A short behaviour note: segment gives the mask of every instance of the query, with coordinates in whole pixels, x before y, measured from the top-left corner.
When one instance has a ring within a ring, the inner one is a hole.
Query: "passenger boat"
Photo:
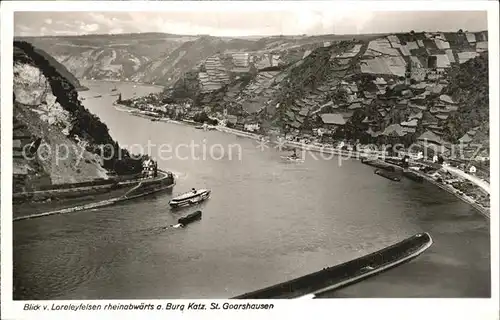
[[[192,205],[202,202],[210,198],[211,191],[206,189],[204,189],[196,190],[194,189],[189,192],[187,192],[176,197],[170,200],[169,205],[173,208]]]

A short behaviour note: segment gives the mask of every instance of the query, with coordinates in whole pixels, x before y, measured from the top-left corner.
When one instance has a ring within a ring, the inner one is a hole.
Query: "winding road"
[[[484,190],[489,194],[490,194],[490,184],[487,182],[475,176],[468,174],[465,172],[457,168],[449,166],[442,166],[444,167],[442,168],[451,173],[466,179],[475,184]]]

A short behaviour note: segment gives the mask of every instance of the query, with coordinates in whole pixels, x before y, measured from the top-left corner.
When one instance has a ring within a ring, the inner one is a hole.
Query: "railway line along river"
[[[306,158],[304,163],[283,163],[277,150],[255,147],[257,142],[216,131],[197,130],[192,127],[151,121],[122,112],[113,107],[114,96],[109,96],[115,85],[125,98],[135,93],[139,96],[161,89],[127,83],[85,82],[90,90],[79,94],[85,97],[84,105],[108,125],[111,134],[121,145],[159,146],[200,145],[194,152],[164,159],[151,150],[160,167],[177,173],[178,179],[174,194],[196,187],[212,189],[212,198],[197,208],[203,211],[203,219],[183,229],[161,230],[163,226],[174,224],[179,217],[198,209],[191,208],[172,213],[167,205],[172,195],[163,193],[101,209],[24,221],[14,222],[14,299],[229,298],[319,270],[378,250],[419,232],[429,232],[435,243],[423,255],[408,263],[344,289],[321,295],[325,297],[490,297],[490,251],[489,220],[455,197],[428,183],[419,184],[408,180],[396,183],[373,174],[373,169],[355,160],[343,160],[341,167],[336,160]],[[205,157],[203,146],[213,154]]]

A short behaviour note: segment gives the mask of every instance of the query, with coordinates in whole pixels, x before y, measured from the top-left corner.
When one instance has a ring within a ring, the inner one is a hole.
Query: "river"
[[[307,154],[305,163],[289,164],[281,162],[279,152],[270,148],[258,149],[254,141],[215,131],[208,132],[181,125],[154,122],[116,110],[109,92],[115,85],[126,99],[135,93],[140,96],[160,89],[126,83],[88,82],[83,83],[91,90],[79,93],[83,97],[103,96],[84,100],[84,105],[107,124],[114,139],[126,146],[151,144],[173,146],[195,142],[213,151],[207,155],[200,146],[190,158],[188,152],[162,160],[152,148],[160,168],[174,171],[180,177],[172,193],[176,194],[194,187],[212,189],[212,198],[201,205],[203,219],[184,228],[161,231],[159,227],[175,223],[179,217],[196,209],[192,208],[174,213],[167,207],[171,194],[162,193],[139,200],[97,210],[16,222],[14,228],[15,299],[228,298],[313,272],[377,250],[421,231],[429,232],[434,240],[434,245],[416,260],[349,287],[322,296],[327,297],[490,297],[490,251],[489,220],[453,196],[428,183],[420,184],[405,179],[399,184],[373,174],[373,169],[355,160],[343,160],[339,167],[338,158],[322,159]]]

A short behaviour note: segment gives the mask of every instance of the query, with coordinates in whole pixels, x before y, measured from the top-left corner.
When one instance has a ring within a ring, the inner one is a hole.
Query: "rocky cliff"
[[[77,88],[58,69],[57,65],[51,64],[55,62],[29,43],[15,40],[14,44],[13,89],[14,98],[13,105],[14,125],[13,140],[13,151],[14,187],[15,191],[27,190],[46,185],[79,182],[107,178],[110,171],[124,174],[142,170],[140,161],[131,159],[126,152],[122,158],[118,157],[119,146],[111,137],[105,124],[83,107],[78,99]]]

